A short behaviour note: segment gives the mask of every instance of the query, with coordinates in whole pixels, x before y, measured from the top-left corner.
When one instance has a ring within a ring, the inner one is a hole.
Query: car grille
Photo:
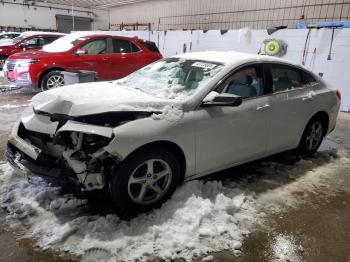
[[[6,64],[6,69],[9,71],[13,71],[15,66],[15,61],[8,60]]]

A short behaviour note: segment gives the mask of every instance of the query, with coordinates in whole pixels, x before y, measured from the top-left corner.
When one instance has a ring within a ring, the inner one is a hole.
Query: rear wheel
[[[110,192],[117,208],[118,215],[123,218],[130,218],[135,216],[139,213],[145,212],[161,206],[173,193],[179,183],[180,177],[180,164],[177,158],[170,152],[160,147],[140,151],[123,162],[118,170],[114,174],[110,182]]]
[[[301,140],[299,145],[298,150],[301,154],[309,156],[316,152],[319,147],[321,144],[326,130],[325,129],[325,125],[322,118],[318,117],[313,117],[307,125],[305,129]]]
[[[59,87],[64,85],[64,77],[61,71],[52,71],[48,73],[42,78],[41,85],[41,89],[44,91]]]

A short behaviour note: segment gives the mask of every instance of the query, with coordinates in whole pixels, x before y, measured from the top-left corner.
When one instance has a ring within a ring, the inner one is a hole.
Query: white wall
[[[144,2],[119,6],[111,9],[111,24],[132,23],[151,23],[152,30],[187,29],[233,29],[248,26],[255,29],[259,29],[274,26],[284,25],[290,28],[295,28],[295,24],[300,21],[333,21],[350,20],[349,13],[350,5],[349,1],[335,0],[152,0]]]
[[[143,31],[126,31],[120,32],[121,35],[138,37],[151,40],[158,44],[161,52],[166,57],[182,53],[184,42],[187,46],[187,51],[189,51],[192,42],[192,51],[203,51],[207,50],[228,51],[238,51],[250,53],[257,53],[262,45],[264,39],[274,38],[283,40],[288,43],[288,48],[287,53],[283,58],[293,62],[301,64],[302,60],[305,41],[308,30],[294,29],[287,29],[276,32],[270,37],[265,30],[251,30],[251,41],[248,43],[240,43],[239,30],[231,30],[222,36],[218,30],[214,30],[203,33],[203,31],[166,31],[168,32],[160,31],[149,32]],[[331,29],[311,30],[311,35],[310,42],[308,46],[305,66],[317,74],[320,72],[324,73],[323,78],[342,93],[342,100],[341,109],[345,111],[350,110],[350,83],[349,79],[350,59],[350,29],[336,29],[335,31],[331,60],[327,60],[332,31]],[[316,47],[316,55],[313,54]]]
[[[36,6],[29,6],[18,5],[18,3],[23,3],[20,1],[15,1],[16,4],[0,3],[0,25],[3,26],[29,27],[33,27],[41,29],[51,29],[56,30],[56,14],[65,15],[71,15],[71,7],[63,5],[57,5],[41,3],[37,5],[50,7],[51,5],[52,9],[48,8]],[[94,21],[92,25],[93,30],[101,29],[105,30],[109,28],[109,15],[108,11],[98,10],[92,10],[84,8],[78,8],[74,7],[74,15],[82,17],[91,17]],[[6,1],[9,2],[15,2],[13,1]]]

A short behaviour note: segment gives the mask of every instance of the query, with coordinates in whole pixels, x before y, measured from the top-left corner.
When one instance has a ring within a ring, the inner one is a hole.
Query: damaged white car
[[[289,63],[283,60],[264,56],[225,52],[200,52],[180,55],[153,63],[119,81],[83,84],[68,86],[40,93],[33,98],[32,106],[26,109],[8,140],[7,160],[20,172],[54,177],[60,180],[71,181],[83,191],[109,190],[119,214],[133,215],[158,207],[169,198],[180,183],[237,165],[290,149],[295,149],[306,154],[311,154],[317,150],[324,136],[334,129],[340,103],[340,92],[331,89],[317,76],[300,66]]]

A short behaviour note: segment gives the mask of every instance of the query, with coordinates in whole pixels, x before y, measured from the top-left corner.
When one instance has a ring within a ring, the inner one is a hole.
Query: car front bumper
[[[6,155],[6,159],[17,172],[23,175],[37,175],[54,179],[60,184],[75,186],[83,191],[89,191],[97,189],[103,189],[105,186],[105,178],[106,172],[105,165],[111,165],[117,163],[116,159],[102,148],[98,148],[97,151],[86,157],[86,153],[80,149],[70,148],[66,146],[67,139],[72,138],[73,133],[77,135],[82,142],[83,136],[82,130],[68,131],[75,128],[74,123],[68,122],[56,132],[47,130],[47,122],[50,118],[47,116],[33,114],[29,108],[27,114],[22,115],[23,119],[30,120],[26,122],[28,130],[22,122],[18,122],[14,127],[8,140]],[[60,132],[65,133],[64,138],[60,137]],[[56,135],[51,136],[47,133],[45,133],[44,129],[48,132]],[[92,128],[93,126],[82,125],[88,127]],[[66,134],[70,134],[69,138]]]
[[[12,132],[8,140],[7,149],[5,155],[6,159],[16,172],[22,175],[26,175],[30,174],[55,178],[61,178],[62,169],[56,166],[54,158],[46,155],[42,153],[41,149],[40,149],[23,139],[18,136],[17,134],[19,123],[17,123]]]
[[[33,83],[29,80],[21,81],[15,79],[13,75],[13,72],[4,70],[3,75],[4,73],[4,77],[9,83],[11,85],[18,87],[32,88],[34,89],[38,88],[38,84],[37,83]]]

